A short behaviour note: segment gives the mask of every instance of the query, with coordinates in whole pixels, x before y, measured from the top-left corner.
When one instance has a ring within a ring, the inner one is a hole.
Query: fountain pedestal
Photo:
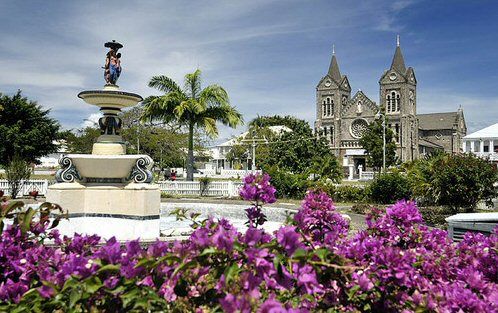
[[[102,134],[93,146],[92,154],[70,154],[62,156],[59,162],[61,167],[56,174],[57,183],[49,187],[47,194],[47,201],[58,204],[69,212],[69,221],[61,221],[58,228],[62,234],[71,235],[75,233],[97,234],[104,238],[109,238],[113,236],[120,240],[129,240],[138,238],[151,240],[159,237],[160,190],[156,184],[152,184],[152,159],[146,155],[126,155],[126,147],[120,134],[121,120],[118,115],[122,108],[131,107],[143,100],[141,96],[132,93],[120,91],[116,85],[106,85],[103,90],[91,90],[81,92],[78,96],[86,102],[93,105],[99,106],[103,116],[99,121]]]

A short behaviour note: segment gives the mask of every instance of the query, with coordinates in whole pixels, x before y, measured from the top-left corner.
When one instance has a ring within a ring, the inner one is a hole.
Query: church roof
[[[403,55],[402,54],[401,49],[399,45],[397,45],[394,56],[392,62],[391,66],[391,70],[394,70],[401,74],[405,74],[406,70],[406,68]]]
[[[422,138],[419,138],[419,144],[420,146],[424,146],[439,149],[444,149],[444,147],[440,145],[427,140]]]
[[[338,83],[340,83],[342,79],[342,76],[340,72],[338,64],[337,59],[334,52],[331,61],[329,68],[328,75]]]
[[[475,132],[468,135],[463,138],[465,139],[471,139],[490,138],[498,138],[498,123],[492,125]]]
[[[426,130],[453,129],[456,122],[457,124],[458,112],[446,112],[442,113],[416,114],[419,121],[419,129]]]

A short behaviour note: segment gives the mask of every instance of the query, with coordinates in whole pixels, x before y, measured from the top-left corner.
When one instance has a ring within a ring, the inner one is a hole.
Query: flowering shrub
[[[99,237],[75,235],[71,238],[59,236],[56,229],[48,231],[46,223],[32,222],[30,230],[22,232],[19,224],[9,225],[0,237],[0,311],[93,311],[114,312],[137,311],[185,311],[208,312],[216,311],[265,312],[353,311],[400,312],[496,312],[498,308],[498,228],[489,238],[479,234],[467,234],[461,243],[452,243],[444,231],[426,228],[414,203],[402,201],[387,209],[385,215],[374,210],[367,220],[367,229],[347,238],[348,223],[336,212],[331,199],[323,192],[309,192],[290,225],[284,225],[272,235],[255,226],[260,224],[253,219],[245,233],[238,232],[228,221],[208,219],[195,224],[195,229],[188,240],[169,242],[157,241],[147,247],[142,247],[137,239],[123,244],[112,238],[99,247]],[[253,176],[246,179],[241,195],[259,205],[274,201],[267,176]],[[54,245],[44,245],[42,237],[53,239]]]
[[[261,209],[263,204],[274,203],[276,200],[275,194],[277,190],[270,184],[270,175],[266,174],[250,174],[244,178],[244,184],[240,191],[240,196],[245,200],[251,202],[252,206],[246,210],[248,221],[246,224],[250,227],[256,227],[259,225],[263,225],[267,219]]]

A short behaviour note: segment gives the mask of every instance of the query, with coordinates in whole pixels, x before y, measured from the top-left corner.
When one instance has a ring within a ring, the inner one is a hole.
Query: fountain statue
[[[106,84],[102,90],[87,90],[79,93],[78,97],[87,103],[99,107],[103,115],[99,120],[101,134],[93,145],[92,154],[69,154],[61,156],[59,161],[60,167],[56,174],[57,183],[49,187],[46,201],[58,204],[69,211],[69,220],[61,223],[59,228],[61,232],[70,235],[75,232],[93,234],[106,238],[113,236],[121,240],[138,238],[153,239],[159,236],[160,191],[158,186],[152,183],[153,177],[151,170],[153,165],[152,159],[146,155],[126,155],[126,146],[120,134],[122,122],[119,116],[121,109],[131,107],[143,100],[140,95],[120,90],[116,84],[121,72],[120,53],[116,52],[124,46],[114,40],[103,45],[108,48],[104,70]]]

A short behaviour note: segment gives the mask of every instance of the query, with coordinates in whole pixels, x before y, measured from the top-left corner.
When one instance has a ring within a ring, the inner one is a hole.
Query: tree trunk
[[[188,148],[187,172],[187,181],[193,181],[194,160],[193,147],[193,142],[194,124],[190,122],[189,127]]]

